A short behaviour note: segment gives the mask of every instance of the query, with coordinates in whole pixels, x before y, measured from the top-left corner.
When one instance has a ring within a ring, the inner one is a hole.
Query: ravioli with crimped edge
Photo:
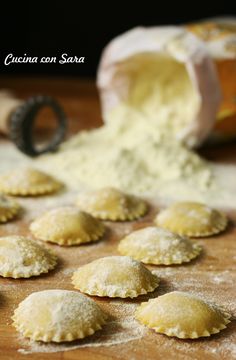
[[[10,198],[10,197],[0,194],[0,223],[5,223],[13,219],[18,215],[20,211],[20,207],[18,203]]]
[[[76,204],[79,208],[91,214],[95,217],[103,220],[120,221],[131,221],[139,218],[143,216],[148,210],[146,202],[139,198],[135,196],[128,194],[124,193],[118,189],[110,187],[100,189],[83,193],[80,194],[77,199]]]
[[[49,194],[57,191],[62,188],[63,184],[49,175],[41,171],[31,168],[21,168],[19,169],[13,170],[5,174],[0,176],[0,189],[3,193],[15,196],[36,196]]]
[[[157,215],[154,221],[159,226],[179,234],[180,235],[184,235],[192,237],[205,237],[220,233],[226,228],[228,222],[227,218],[223,213],[204,204],[195,202],[178,202],[163,210]]]
[[[153,274],[140,262],[126,256],[107,256],[109,257],[100,258],[82,266],[75,271],[72,278],[72,282],[75,288],[87,294],[105,297],[133,298],[143,294],[154,291],[159,286],[159,280],[157,276]]]
[[[164,334],[171,337],[175,337],[183,339],[196,339],[200,337],[207,337],[213,334],[219,333],[221,330],[226,328],[226,326],[230,321],[230,315],[216,306],[211,304],[192,294],[178,291],[174,291],[150,300],[141,304],[136,311],[135,318],[141,323],[154,330],[158,333]]]
[[[30,230],[35,237],[41,240],[55,243],[61,245],[68,246],[81,244],[96,241],[102,237],[105,232],[105,227],[102,222],[89,214],[71,206],[63,206],[48,211],[33,221],[30,226]]]
[[[75,291],[61,290],[46,290],[35,292],[31,294],[20,303],[14,312],[13,319],[13,325],[23,336],[35,341],[52,342],[60,342],[71,341],[84,338],[93,334],[103,326],[106,322],[107,316],[93,300]]]
[[[145,228],[134,231],[121,240],[118,246],[118,249],[121,254],[130,256],[137,260],[144,262],[142,263],[157,265],[164,265],[181,264],[190,261],[198,256],[201,251],[201,246],[187,238],[173,233],[167,230],[152,226],[150,226]]]
[[[57,258],[55,254],[51,250],[47,249],[40,244],[35,241],[24,236],[14,235],[6,236],[0,237],[0,276],[6,277],[17,278],[28,278],[33,276],[37,276],[43,273],[47,273],[55,267],[57,262]]]

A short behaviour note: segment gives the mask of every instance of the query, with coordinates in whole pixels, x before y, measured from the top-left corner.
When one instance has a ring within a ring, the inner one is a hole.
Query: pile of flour
[[[117,111],[120,115],[116,117],[116,121],[110,121],[100,128],[88,131],[80,132],[62,145],[58,153],[50,155],[44,155],[34,163],[37,167],[48,172],[62,180],[72,189],[78,192],[85,189],[113,186],[134,194],[142,194],[160,202],[170,202],[174,200],[193,200],[206,202],[211,205],[222,207],[235,207],[236,201],[236,189],[234,182],[236,171],[235,167],[215,165],[208,162],[203,159],[193,151],[188,149],[180,143],[162,132],[158,132],[158,128],[155,123],[149,121],[138,112],[131,111],[128,107],[124,106]]]

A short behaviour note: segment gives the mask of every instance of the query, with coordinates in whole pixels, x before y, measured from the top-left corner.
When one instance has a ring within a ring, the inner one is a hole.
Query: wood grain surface
[[[133,335],[134,340],[127,329],[118,326],[120,318],[124,319],[128,310],[137,304],[148,299],[173,290],[179,290],[190,291],[216,303],[236,315],[235,292],[236,227],[235,229],[236,213],[229,212],[230,224],[223,234],[205,239],[197,240],[205,249],[200,257],[187,265],[167,267],[148,267],[160,274],[161,281],[160,286],[153,294],[132,300],[112,300],[93,297],[109,314],[115,325],[115,329],[107,326],[87,342],[81,342],[85,346],[75,349],[70,349],[71,344],[66,351],[47,353],[48,352],[37,353],[33,345],[19,336],[12,324],[11,316],[18,303],[31,293],[39,290],[56,288],[72,290],[71,275],[75,268],[94,259],[111,254],[117,254],[117,245],[122,236],[133,229],[140,228],[152,223],[153,216],[158,212],[158,208],[150,208],[149,213],[142,219],[136,222],[114,224],[106,221],[107,230],[106,234],[102,240],[95,244],[68,248],[54,245],[48,245],[59,256],[59,264],[55,270],[46,275],[29,279],[19,280],[0,278],[0,360],[33,359],[41,360],[48,359],[60,359],[105,360],[109,359],[130,360],[187,359],[206,360],[221,359],[230,360],[236,358],[236,348],[235,321],[231,322],[225,330],[218,334],[209,338],[196,340],[180,340],[155,333],[150,330],[143,331],[142,336]],[[21,98],[25,98],[31,95],[43,93],[56,97],[64,107],[69,120],[69,129],[68,136],[83,128],[91,128],[102,125],[98,98],[94,83],[88,80],[43,78],[0,78],[0,87],[12,90]],[[43,197],[35,199],[20,199],[20,203],[26,210],[20,215],[18,219],[8,225],[0,225],[0,236],[7,235],[14,233],[30,235],[28,228],[30,217],[29,210],[34,206],[43,210],[48,197]],[[232,144],[225,146],[201,150],[202,154],[213,161],[236,163],[236,145]],[[93,346],[93,342],[99,345],[99,338],[103,339],[105,333],[109,339],[109,332],[114,330],[118,333],[119,344],[104,346]],[[135,323],[131,321],[132,331],[135,335]],[[79,346],[80,342],[76,341],[71,346]],[[45,118],[43,123],[45,127],[49,119]],[[23,353],[22,349],[28,349],[30,353]],[[0,141],[7,142],[6,138],[2,137]],[[1,153],[0,160],[5,155]],[[119,308],[118,313],[113,309]]]

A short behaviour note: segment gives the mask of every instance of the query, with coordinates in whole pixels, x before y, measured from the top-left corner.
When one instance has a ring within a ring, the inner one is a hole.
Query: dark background
[[[0,15],[0,74],[15,75],[30,74],[84,76],[94,76],[103,47],[115,36],[138,25],[147,25],[176,24],[224,14],[229,15],[236,15],[236,1],[227,2],[222,0],[220,5],[210,1],[206,1],[204,6],[197,1],[192,1],[181,5],[180,1],[165,0],[152,2],[146,1],[132,2],[128,1],[124,2],[114,1],[106,2],[58,1],[40,1],[36,0],[26,1],[12,1],[7,3],[1,2]],[[12,64],[8,66],[4,66],[4,59],[8,53],[18,56],[54,56],[60,57],[62,53],[66,53],[70,56],[86,57],[86,64]],[[206,5],[211,9],[207,11]]]

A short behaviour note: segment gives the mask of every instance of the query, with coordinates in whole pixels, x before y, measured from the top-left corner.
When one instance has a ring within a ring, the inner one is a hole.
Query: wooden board
[[[37,353],[31,351],[45,351],[45,347],[37,348],[29,344],[27,340],[22,339],[11,324],[11,316],[17,304],[32,292],[47,289],[55,288],[72,290],[71,277],[73,270],[80,265],[105,255],[117,254],[117,244],[124,234],[135,228],[143,227],[151,223],[154,216],[158,209],[150,209],[148,215],[138,222],[114,224],[107,222],[107,232],[104,238],[96,244],[70,248],[48,245],[56,252],[60,259],[58,267],[47,275],[25,280],[0,279],[0,359],[7,359],[69,359],[96,360],[119,359],[125,360],[190,359],[223,359],[227,360],[236,358],[236,336],[234,332],[236,327],[234,320],[223,332],[208,339],[194,340],[179,340],[167,337],[142,328],[132,320],[133,308],[142,301],[148,300],[149,296],[143,296],[134,300],[114,300],[93,298],[111,315],[112,323],[90,339],[83,342],[74,342],[73,346],[83,345],[84,346],[73,350],[51,353]],[[226,232],[221,235],[206,239],[197,240],[204,246],[204,251],[200,258],[185,266],[159,267],[149,267],[159,273],[161,280],[160,287],[149,297],[154,297],[172,290],[183,290],[195,293],[226,308],[235,316],[236,312],[235,297],[235,269],[236,231],[235,227],[236,213],[229,213],[231,223]],[[70,120],[70,134],[83,128],[88,128],[101,125],[101,121],[98,98],[93,83],[88,81],[57,79],[19,79],[0,78],[0,88],[8,88],[14,90],[18,96],[24,98],[36,93],[45,93],[56,97],[63,105]],[[30,221],[29,209],[34,206],[43,211],[44,205],[48,202],[48,197],[37,199],[20,199],[21,204],[26,210],[20,218],[10,224],[0,226],[0,235],[16,233],[29,235],[28,225]],[[225,162],[236,162],[236,145],[230,145],[202,151],[204,154],[213,160],[219,160]],[[22,353],[22,349],[29,349],[29,354]],[[100,346],[99,341],[107,346]],[[112,340],[117,345],[110,345]],[[55,350],[55,347],[50,347],[49,350]],[[0,160],[5,155],[1,153]]]

